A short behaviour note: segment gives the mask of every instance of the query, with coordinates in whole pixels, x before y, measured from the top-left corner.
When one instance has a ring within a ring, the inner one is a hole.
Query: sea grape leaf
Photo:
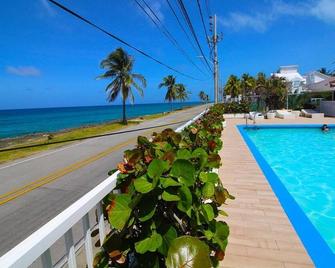
[[[218,174],[217,174],[213,172],[201,172],[199,176],[199,178],[202,182],[206,183],[205,182],[217,183],[219,179]]]
[[[160,182],[163,188],[166,188],[172,186],[180,186],[181,184],[173,179],[174,178],[168,177],[167,178],[161,177],[160,180]]]
[[[213,242],[217,243],[220,247],[220,249],[224,251],[227,245],[228,241],[229,229],[228,225],[225,222],[219,221],[215,223],[215,232],[213,238]]]
[[[131,214],[131,209],[129,205],[131,202],[131,196],[127,194],[118,194],[117,196],[116,194],[111,204],[111,208],[108,211],[108,215],[109,223],[115,228],[119,230],[123,229],[123,228],[127,222]]]
[[[191,208],[192,204],[192,194],[189,188],[185,186],[183,186],[179,188],[179,195],[180,199],[178,202],[177,207],[180,211],[187,212]]]
[[[142,176],[134,180],[134,186],[137,192],[143,193],[147,193],[151,191],[154,187],[153,188],[153,183],[149,182],[146,176]]]
[[[173,164],[170,173],[171,176],[178,178],[178,180],[187,186],[190,186],[194,184],[195,180],[195,169],[191,162],[187,160],[183,159],[177,159]]]
[[[201,206],[202,210],[202,211],[208,222],[212,221],[214,218],[215,217],[214,212],[212,205],[208,204],[204,204]]]
[[[210,268],[211,266],[210,254],[208,246],[203,242],[196,237],[186,236],[182,236],[173,240],[169,249],[168,254],[166,260],[166,268],[184,268],[186,267],[191,268]]]
[[[210,182],[206,182],[202,189],[202,193],[205,198],[209,198],[213,197],[215,192],[215,188],[214,184]]]
[[[162,198],[163,200],[168,202],[179,201],[180,199],[180,197],[170,190],[166,189],[162,194]]]
[[[163,239],[162,244],[158,250],[162,255],[166,256],[168,252],[168,250],[173,240],[177,238],[178,235],[176,229],[172,226],[170,226],[168,230],[162,236]]]
[[[186,149],[181,149],[177,151],[177,158],[180,159],[188,159],[192,157],[190,156],[192,156],[190,151]]]
[[[145,197],[141,199],[141,201],[138,206],[140,208],[139,213],[139,220],[142,222],[144,222],[150,219],[154,216],[156,209],[157,200],[152,196],[154,195],[148,195],[150,196],[145,196]]]
[[[201,169],[207,164],[208,156],[207,152],[202,148],[199,148],[195,149],[192,153],[192,157],[197,158],[199,159],[200,165],[200,169]]]
[[[143,254],[149,251],[150,252],[154,252],[161,246],[162,242],[162,236],[156,232],[153,232],[150,237],[148,237],[140,241],[135,243],[135,249],[137,253]]]
[[[155,159],[149,164],[148,169],[148,171],[147,172],[149,177],[153,179],[157,179],[158,178],[167,170],[168,166],[167,162],[164,161],[159,159]]]

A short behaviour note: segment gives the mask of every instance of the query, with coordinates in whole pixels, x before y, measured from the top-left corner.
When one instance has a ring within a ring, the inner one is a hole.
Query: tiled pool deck
[[[245,267],[250,268],[301,268],[314,267],[312,262],[279,202],[262,172],[237,129],[236,125],[245,123],[245,119],[227,119],[227,126],[223,133],[224,148],[221,152],[223,164],[219,171],[225,187],[229,189],[230,193],[236,196],[236,200],[230,201],[228,206],[223,207],[230,217],[224,218],[230,226],[231,233],[225,258],[222,263],[222,267],[231,268],[241,268]],[[315,119],[299,118],[287,120],[289,119],[258,120],[256,124],[319,124],[323,123],[334,124],[335,118]]]

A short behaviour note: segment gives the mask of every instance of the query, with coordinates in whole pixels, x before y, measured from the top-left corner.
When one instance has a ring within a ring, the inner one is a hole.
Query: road
[[[116,167],[116,164],[122,160],[123,151],[134,146],[137,135],[149,135],[153,132],[169,127],[174,129],[204,110],[206,106],[198,106],[182,111],[176,112],[161,118],[146,121],[136,126],[130,126],[115,135],[90,139],[63,147],[59,149],[52,150],[6,164],[0,166],[0,256],[27,237],[36,230],[93,188],[107,177],[107,172]],[[158,125],[166,125],[157,128],[147,129]]]

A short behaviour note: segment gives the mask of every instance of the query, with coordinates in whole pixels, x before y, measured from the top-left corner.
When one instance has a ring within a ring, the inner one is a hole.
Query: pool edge
[[[295,230],[298,236],[316,267],[331,267],[330,265],[335,263],[335,255],[331,249],[305,214],[300,207],[289,193],[286,188],[258,150],[256,146],[249,137],[245,129],[245,125],[236,125],[237,128],[244,141],[248,147],[271,187],[272,191],[274,192]],[[296,125],[292,124],[290,125],[257,125],[257,127],[268,128],[302,128],[318,127],[323,124]],[[335,125],[330,125],[331,127],[335,127]]]

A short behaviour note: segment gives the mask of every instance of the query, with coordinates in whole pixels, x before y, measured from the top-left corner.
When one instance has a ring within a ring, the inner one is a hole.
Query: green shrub
[[[243,113],[249,113],[250,111],[250,103],[247,101],[242,100],[241,102],[234,102],[222,104],[224,113],[228,114]]]
[[[204,268],[217,266],[219,261],[223,259],[229,233],[229,227],[225,222],[215,220],[218,215],[227,215],[219,208],[228,199],[234,199],[223,186],[219,177],[212,169],[221,167],[221,160],[218,152],[222,147],[221,134],[222,130],[223,112],[222,105],[215,105],[201,118],[180,133],[176,133],[171,129],[166,129],[160,133],[154,133],[151,142],[145,137],[138,137],[136,149],[124,151],[124,162],[118,164],[119,172],[116,188],[120,193],[116,194],[111,193],[105,197],[103,201],[106,215],[112,230],[107,236],[102,246],[102,250],[95,256],[94,267],[198,267]]]

